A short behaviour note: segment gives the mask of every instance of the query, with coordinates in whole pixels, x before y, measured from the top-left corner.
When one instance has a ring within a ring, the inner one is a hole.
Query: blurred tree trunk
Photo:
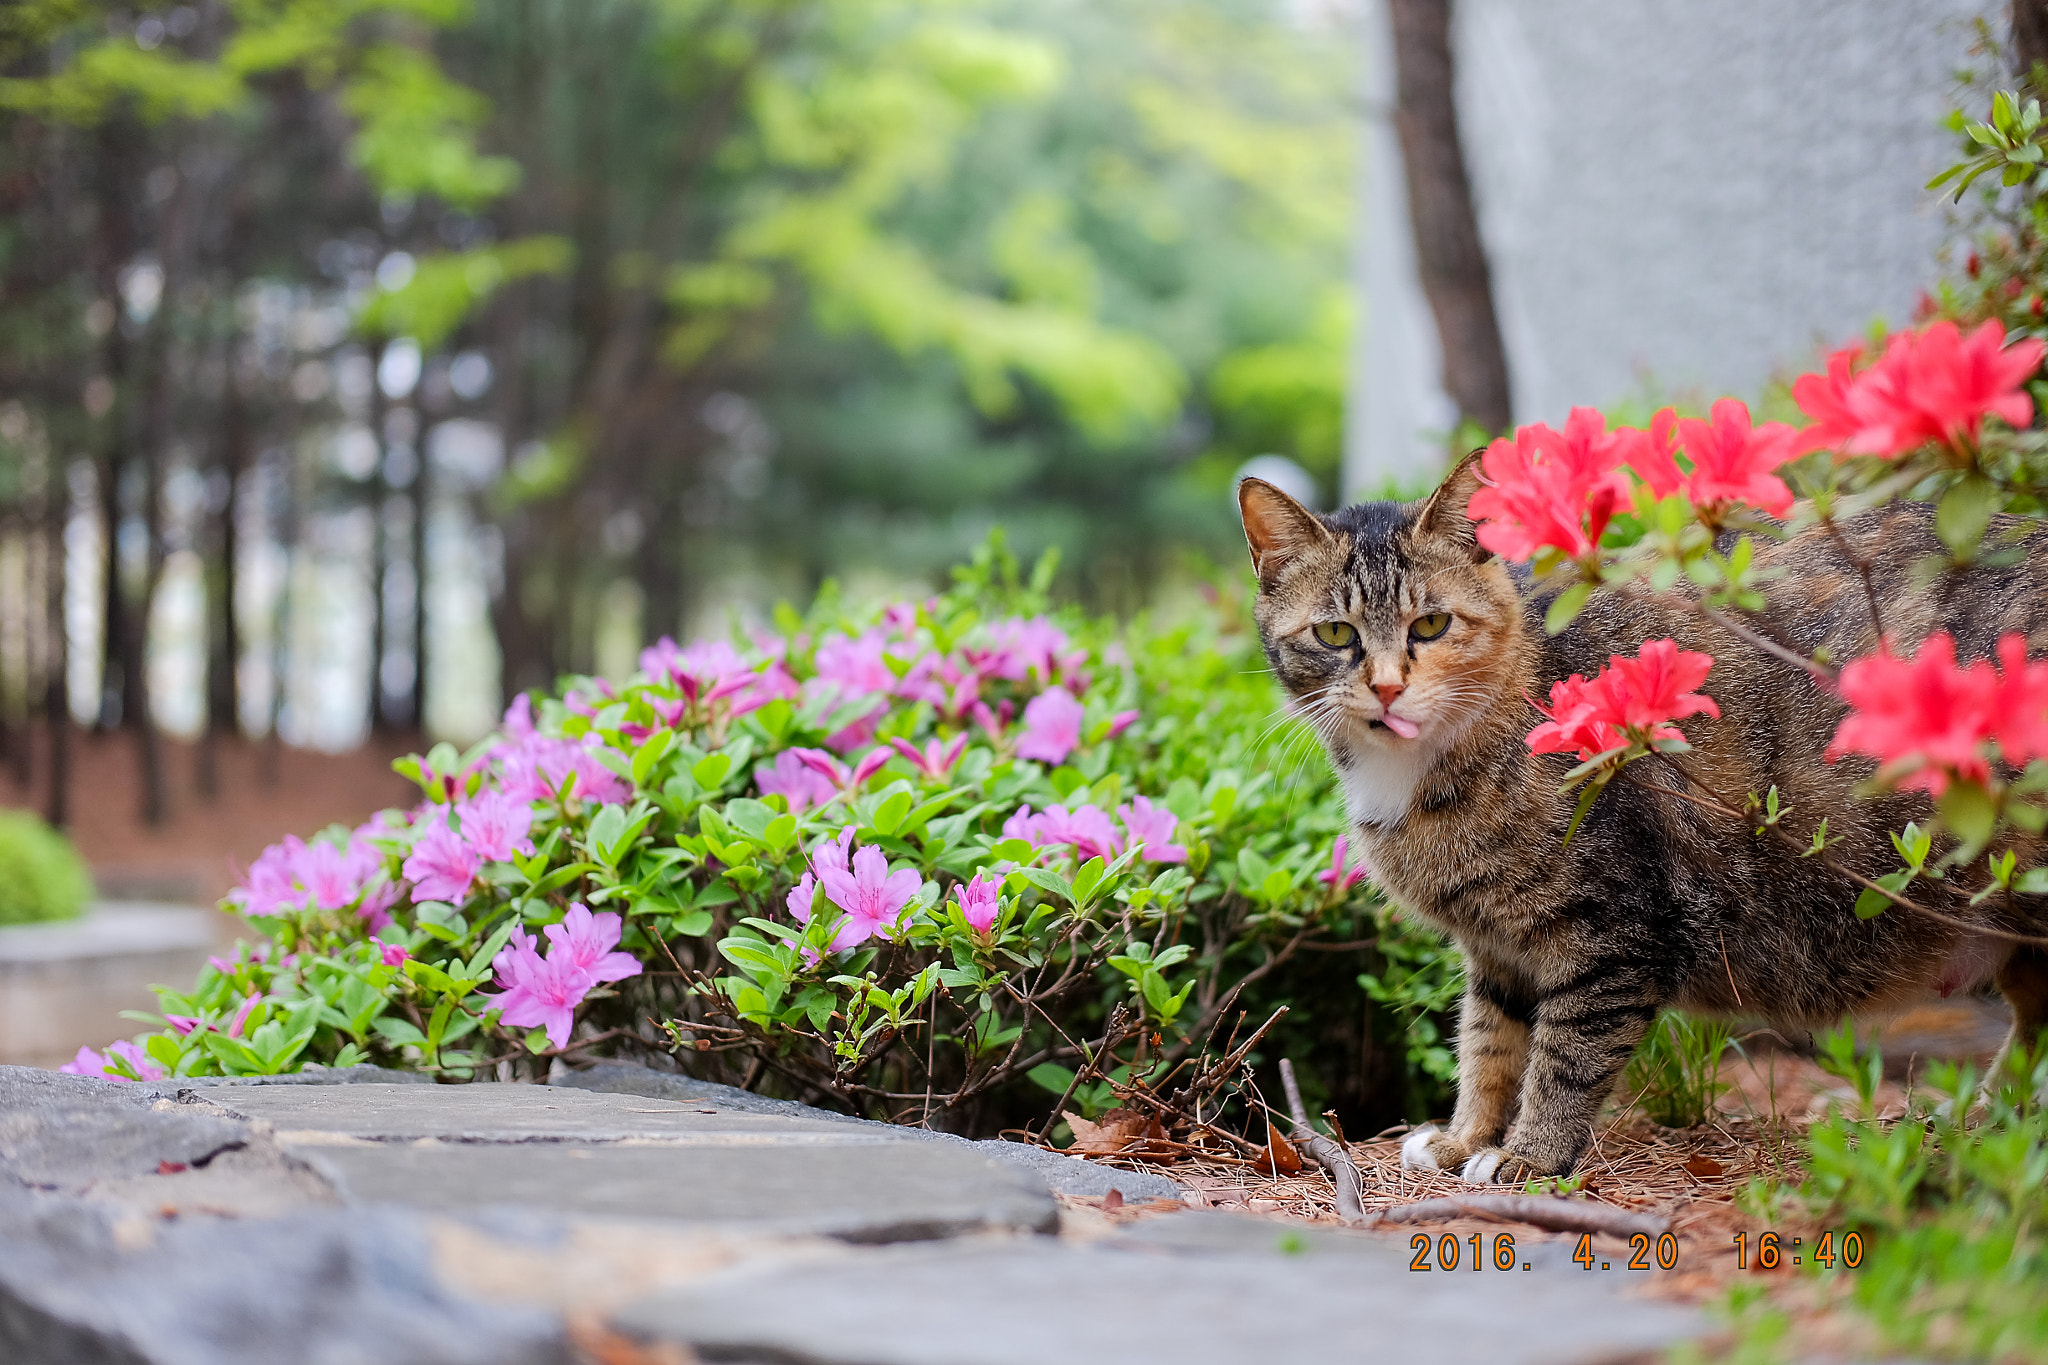
[[[1396,85],[1395,123],[1402,151],[1409,211],[1422,285],[1434,315],[1441,344],[1445,386],[1463,419],[1493,432],[1505,431],[1513,422],[1508,369],[1458,127],[1450,36],[1451,0],[1387,0],[1391,17]]]
[[[2015,73],[2023,82],[2030,77],[2036,64],[2048,63],[2048,0],[2011,0],[2010,46]]]
[[[242,646],[235,614],[240,554],[239,527],[243,479],[249,466],[252,430],[238,362],[239,334],[231,335],[226,348],[220,420],[221,468],[226,490],[218,516],[216,572],[207,577],[213,588],[207,612],[210,658],[206,673],[207,717],[199,753],[198,784],[201,795],[211,800],[219,791],[218,748],[221,740],[239,733],[239,664]]]
[[[368,497],[372,515],[370,580],[372,611],[368,657],[369,722],[372,733],[382,733],[390,724],[385,704],[383,677],[389,626],[386,595],[390,556],[387,533],[389,490],[386,472],[387,440],[385,431],[391,408],[381,382],[382,364],[388,344],[380,338],[368,350],[371,378],[368,422],[376,453]]]
[[[53,449],[44,514],[48,565],[45,579],[46,647],[43,707],[49,738],[47,802],[44,813],[49,824],[62,828],[69,820],[69,757],[71,724],[67,681],[68,659],[68,626],[66,604],[66,555],[65,536],[69,510],[68,464]]]

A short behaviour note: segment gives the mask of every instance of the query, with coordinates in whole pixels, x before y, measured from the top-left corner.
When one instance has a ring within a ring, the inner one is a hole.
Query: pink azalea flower
[[[572,741],[534,734],[497,750],[504,769],[499,787],[511,798],[524,802],[587,799],[603,803],[620,803],[630,799],[633,791],[627,782],[598,759],[593,749]]]
[[[1053,841],[1046,837],[1046,816],[1033,814],[1028,804],[1021,807],[1007,818],[1002,827],[1002,833],[1005,839],[1017,838],[1025,840],[1037,848]]]
[[[1085,709],[1065,688],[1056,686],[1034,697],[1026,706],[1023,717],[1025,729],[1015,751],[1020,757],[1056,764],[1063,762],[1080,741],[1080,728]]]
[[[1072,845],[1081,861],[1098,856],[1107,860],[1114,859],[1122,850],[1123,842],[1107,814],[1091,803],[1069,812],[1063,805],[1052,805],[1039,819],[1040,843]]]
[[[1627,504],[1631,492],[1627,479],[1617,467],[1628,441],[1621,433],[1604,433],[1605,417],[1595,409],[1572,408],[1562,434],[1540,423],[1519,427],[1513,438],[1497,438],[1487,448],[1481,462],[1484,485],[1470,499],[1467,516],[1480,523],[1475,534],[1480,545],[1511,560],[1527,560],[1546,545],[1570,558],[1581,559],[1593,553],[1616,509]]]
[[[531,855],[536,850],[528,835],[533,817],[532,805],[498,792],[486,792],[455,807],[461,836],[484,861],[507,861],[515,854]]]
[[[994,711],[985,703],[977,700],[970,706],[970,712],[977,724],[998,744],[1002,742],[1014,711],[1013,703],[1007,699],[1001,699]]]
[[[137,1044],[123,1039],[112,1044],[104,1056],[87,1047],[81,1047],[73,1060],[57,1068],[61,1073],[94,1077],[128,1083],[137,1080],[161,1080],[165,1074]],[[136,1074],[132,1076],[116,1068],[116,1058],[125,1060]]]
[[[458,903],[466,897],[481,866],[477,851],[446,825],[437,821],[420,838],[404,864],[404,875],[413,883],[415,900],[437,900]]]
[[[188,1035],[205,1022],[200,1018],[167,1013],[165,1017],[167,1024],[176,1032],[181,1035]]]
[[[990,623],[984,632],[993,647],[982,654],[984,672],[1016,682],[1028,681],[1035,674],[1040,683],[1058,682],[1061,670],[1086,661],[1086,652],[1066,653],[1070,638],[1057,626],[1043,616],[1031,618],[1011,618]]]
[[[1141,847],[1139,856],[1142,861],[1165,863],[1184,863],[1187,857],[1187,848],[1172,841],[1177,829],[1178,819],[1171,810],[1155,805],[1145,796],[1137,796],[1133,802],[1119,806],[1117,813],[1124,825],[1131,842]]]
[[[365,921],[366,931],[372,935],[378,934],[393,922],[389,911],[398,901],[402,893],[401,885],[387,880],[381,882],[364,895],[355,912]]]
[[[1135,708],[1113,714],[1106,737],[1112,739],[1116,738],[1140,718],[1141,712]]]
[[[405,946],[397,944],[383,944],[380,951],[380,959],[383,965],[390,967],[401,967],[404,961],[408,959],[410,955],[409,951]]]
[[[891,692],[897,684],[897,677],[886,661],[887,637],[881,630],[870,630],[857,637],[850,638],[835,634],[819,645],[814,658],[814,674],[817,679],[837,686],[848,701],[864,694]]]
[[[813,806],[819,806],[834,799],[837,792],[832,782],[803,761],[796,749],[787,749],[778,754],[772,764],[764,763],[756,765],[754,772],[757,787],[762,795],[780,794],[786,797],[791,813],[799,813]]]
[[[956,893],[956,899],[964,918],[973,929],[980,933],[988,933],[999,915],[999,882],[988,877],[987,872],[977,872],[972,881],[959,887]]]
[[[811,921],[818,887],[824,883],[827,895],[842,911],[850,908],[832,895],[830,886],[851,880],[850,856],[855,827],[849,825],[831,840],[819,845],[811,855],[811,871],[805,872],[786,900],[787,907],[798,922],[806,925]],[[829,951],[839,951],[856,945],[872,935],[873,927],[856,919],[850,913],[835,932]]]
[[[893,748],[931,781],[943,783],[964,753],[968,736],[963,732],[942,746],[937,739],[930,740],[921,752],[908,740],[897,738],[890,741]]]
[[[227,1036],[231,1038],[240,1038],[246,1021],[261,999],[259,994],[252,992],[247,995],[238,1009],[227,1031]]]
[[[566,963],[567,967],[588,977],[592,984],[612,982],[642,973],[642,964],[630,953],[614,951],[621,938],[622,916],[610,912],[593,914],[582,903],[571,903],[561,924],[547,925],[543,931],[551,945],[547,960],[552,964]]]
[[[1315,874],[1318,880],[1340,892],[1346,891],[1368,877],[1369,869],[1362,856],[1356,866],[1348,863],[1348,836],[1338,835],[1334,843],[1330,868]]]
[[[861,927],[861,939],[895,928],[922,885],[922,879],[914,869],[890,873],[886,856],[879,848],[863,847],[853,853],[849,872],[822,866],[818,874],[820,883],[832,902],[845,912],[850,923]]]
[[[890,751],[879,746],[860,759],[850,771],[831,754],[817,749],[800,747],[789,750],[804,765],[839,791],[848,791],[859,787],[889,759]]]

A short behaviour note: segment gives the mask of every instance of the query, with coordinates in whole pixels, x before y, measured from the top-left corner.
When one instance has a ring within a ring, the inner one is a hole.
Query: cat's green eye
[[[1419,617],[1410,624],[1410,637],[1420,640],[1431,640],[1443,634],[1451,622],[1451,614],[1439,612]]]
[[[1330,648],[1346,648],[1353,644],[1357,637],[1357,632],[1350,623],[1343,621],[1329,621],[1316,624],[1314,628],[1314,634],[1319,641]]]

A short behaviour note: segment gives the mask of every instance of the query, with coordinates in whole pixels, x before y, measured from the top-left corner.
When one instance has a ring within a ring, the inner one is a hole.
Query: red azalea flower
[[[1965,668],[1957,665],[1952,637],[1945,632],[1929,636],[1912,660],[1894,656],[1887,641],[1875,655],[1854,661],[1842,670],[1839,689],[1852,710],[1841,722],[1826,754],[1831,761],[1849,753],[1863,753],[1905,773],[1898,786],[1941,795],[1951,780],[1989,781],[1989,768],[1985,745],[2001,718],[2001,680],[1988,660],[1979,660]],[[2022,728],[2025,711],[2012,710],[2014,738],[2030,743],[2035,734]]]
[[[1854,373],[1854,347],[1829,357],[1828,376],[1807,375],[1794,383],[1794,399],[1815,422],[1801,432],[1800,449],[1833,448],[1848,454],[1867,454],[1893,458],[1935,441],[1966,451],[1980,440],[1984,417],[1995,414],[2017,429],[2031,423],[2034,406],[2022,387],[2039,369],[2047,346],[2031,337],[2006,346],[2003,326],[1994,318],[1965,335],[1954,322],[1945,321],[1892,337],[1881,359],[1860,373]]]
[[[1646,642],[1634,660],[1616,654],[1591,682],[1576,674],[1551,686],[1551,709],[1538,708],[1548,719],[1529,733],[1526,741],[1533,752],[1577,752],[1583,760],[1638,740],[1678,739],[1684,736],[1671,722],[1696,714],[1719,717],[1718,707],[1710,697],[1690,690],[1703,683],[1714,662],[1708,654],[1680,649],[1672,639]]]
[[[1605,419],[1596,409],[1573,408],[1563,434],[1540,423],[1518,428],[1513,441],[1501,437],[1490,444],[1480,462],[1486,485],[1472,494],[1467,515],[1480,524],[1475,535],[1481,545],[1509,559],[1526,560],[1547,545],[1576,560],[1592,553],[1618,505],[1626,505],[1630,485],[1617,468],[1624,444],[1619,433],[1604,433]]]
[[[1649,432],[1626,427],[1617,431],[1622,461],[1649,485],[1656,496],[1661,499],[1684,485],[1685,475],[1676,462],[1675,428],[1677,421],[1675,410],[1667,406],[1653,415]]]
[[[1711,508],[1741,502],[1756,506],[1773,516],[1781,517],[1789,512],[1793,498],[1789,487],[1771,472],[1792,456],[1795,433],[1788,425],[1772,421],[1752,429],[1749,410],[1739,399],[1722,398],[1713,405],[1709,420],[1683,419],[1676,423],[1684,445],[1695,466],[1687,485],[1694,505]]]

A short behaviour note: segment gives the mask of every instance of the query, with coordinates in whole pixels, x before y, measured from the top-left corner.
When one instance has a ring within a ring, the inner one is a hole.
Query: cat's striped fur
[[[2016,1012],[2015,1036],[2030,1042],[2048,1021],[2048,955],[1897,908],[1866,921],[1851,913],[1857,888],[1840,875],[1673,793],[1684,781],[1657,760],[1636,763],[1601,795],[1567,848],[1564,838],[1576,798],[1558,793],[1574,755],[1532,755],[1524,741],[1551,683],[1665,636],[1716,658],[1706,688],[1723,715],[1688,719],[1689,767],[1725,797],[1778,788],[1788,827],[1803,838],[1827,815],[1836,859],[1873,878],[1899,866],[1887,832],[1928,811],[1918,794],[1858,803],[1851,792],[1873,772],[1866,760],[1824,761],[1842,704],[1799,669],[1735,639],[1683,602],[1603,593],[1558,637],[1543,632],[1544,599],[1525,599],[1525,580],[1477,545],[1465,513],[1476,470],[1468,460],[1430,500],[1364,504],[1320,517],[1256,479],[1242,483],[1239,500],[1259,582],[1256,615],[1271,667],[1322,739],[1346,791],[1377,882],[1394,902],[1454,936],[1468,972],[1459,1025],[1459,1093],[1448,1131],[1421,1130],[1403,1149],[1408,1162],[1504,1183],[1570,1172],[1588,1145],[1594,1116],[1660,1008],[1743,1015],[1806,1029],[1995,980]],[[1897,505],[1843,526],[1855,554],[1870,557],[1885,631],[1905,642],[1948,629],[1964,659],[1988,656],[1999,634],[2016,630],[2048,649],[2048,534],[2036,522],[1993,527],[2021,552],[2009,566],[1932,576],[1924,567],[1941,552],[1923,506]],[[1824,531],[1757,545],[1776,621],[1796,647],[1844,661],[1872,651],[1877,638],[1863,581]],[[2043,897],[2002,898],[1972,910],[1953,886],[1937,906],[1963,919],[2021,933],[2044,933]],[[1344,649],[1322,643],[1314,627],[1349,622],[1358,637]],[[1415,639],[1410,623],[1443,611],[1453,619],[1437,639]],[[1952,880],[1981,885],[1981,867]]]

